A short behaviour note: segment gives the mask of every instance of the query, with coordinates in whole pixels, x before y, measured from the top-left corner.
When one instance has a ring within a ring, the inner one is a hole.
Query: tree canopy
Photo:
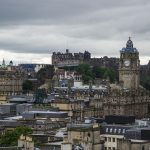
[[[29,91],[33,91],[34,90],[34,86],[32,82],[33,81],[27,80],[24,81],[22,86],[23,90],[24,93],[28,93]]]
[[[19,138],[22,134],[25,136],[32,134],[32,129],[26,126],[19,126],[21,127],[16,127],[14,130],[10,131],[6,131],[4,134],[0,135],[0,145],[3,146],[16,146],[17,144],[17,142]]]
[[[76,71],[80,73],[82,76],[82,77],[84,83],[88,83],[89,81],[94,79],[95,78],[94,74],[92,70],[94,70],[87,64],[80,64],[76,69]]]
[[[80,73],[82,76],[83,82],[85,83],[89,83],[90,80],[94,80],[95,78],[108,79],[111,81],[109,82],[113,82],[117,80],[118,76],[118,72],[114,70],[109,68],[103,67],[98,66],[90,67],[90,65],[86,64],[80,64],[76,69],[76,71]]]

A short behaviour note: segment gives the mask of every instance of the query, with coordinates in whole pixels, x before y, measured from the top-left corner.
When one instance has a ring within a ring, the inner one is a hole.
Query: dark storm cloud
[[[65,48],[69,48],[77,52],[85,49],[90,50],[95,55],[118,55],[118,50],[124,46],[128,36],[132,36],[135,41],[136,45],[140,49],[144,48],[141,53],[141,55],[150,55],[148,51],[150,47],[149,41],[150,39],[150,34],[149,30],[150,24],[149,14],[150,6],[150,1],[144,0],[130,0],[126,1],[116,0],[51,0],[0,0],[0,49],[13,52],[22,53],[50,53],[55,50],[64,50]]]

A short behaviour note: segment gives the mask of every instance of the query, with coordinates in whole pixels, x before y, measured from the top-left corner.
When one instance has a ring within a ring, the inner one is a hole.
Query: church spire
[[[5,67],[5,61],[3,57],[2,66]]]

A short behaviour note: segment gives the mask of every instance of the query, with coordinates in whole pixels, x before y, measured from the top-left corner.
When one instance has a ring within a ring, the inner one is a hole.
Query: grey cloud
[[[109,10],[112,9],[124,8],[129,7],[141,6],[146,5],[144,4],[148,2],[145,0],[142,1],[138,0],[127,1],[113,0],[109,1],[101,0],[93,0],[95,1],[87,0],[76,1],[72,0],[43,0],[45,1],[39,0],[21,0],[23,1],[17,0],[4,0],[6,1],[1,0],[0,3],[0,16],[1,24],[5,24],[6,26],[8,22],[9,22],[15,25],[17,24],[21,24],[42,23],[42,24],[49,23],[53,24],[58,23],[62,24],[69,23],[79,23],[74,20],[81,17],[83,20],[87,17],[94,12],[101,10],[106,10],[109,15]]]
[[[149,16],[150,2],[146,0],[133,0],[127,1],[113,0],[109,1],[103,0],[78,0],[80,1],[72,0],[21,0],[0,0],[0,49],[12,52],[23,53],[44,53],[42,54],[50,53],[55,50],[63,50],[66,48],[70,48],[74,52],[85,50],[85,49],[91,51],[95,55],[119,55],[118,51],[124,46],[128,36],[132,36],[135,41],[137,45],[141,50],[142,46],[141,40],[144,44],[144,48],[141,53],[141,55],[150,55],[148,51],[150,45],[148,40],[150,40],[150,34],[149,30],[150,22]]]

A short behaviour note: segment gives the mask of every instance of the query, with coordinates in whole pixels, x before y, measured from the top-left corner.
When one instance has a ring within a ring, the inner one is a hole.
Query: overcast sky
[[[12,60],[17,63],[51,63],[51,53],[54,51],[58,51],[65,52],[66,47],[72,52],[82,52],[87,49],[91,53],[93,57],[101,57],[106,55],[110,57],[119,57],[119,50],[125,46],[129,36],[131,36],[135,47],[139,50],[141,62],[143,64],[147,64],[150,57],[150,0],[0,0],[0,60],[4,59],[7,61]]]

